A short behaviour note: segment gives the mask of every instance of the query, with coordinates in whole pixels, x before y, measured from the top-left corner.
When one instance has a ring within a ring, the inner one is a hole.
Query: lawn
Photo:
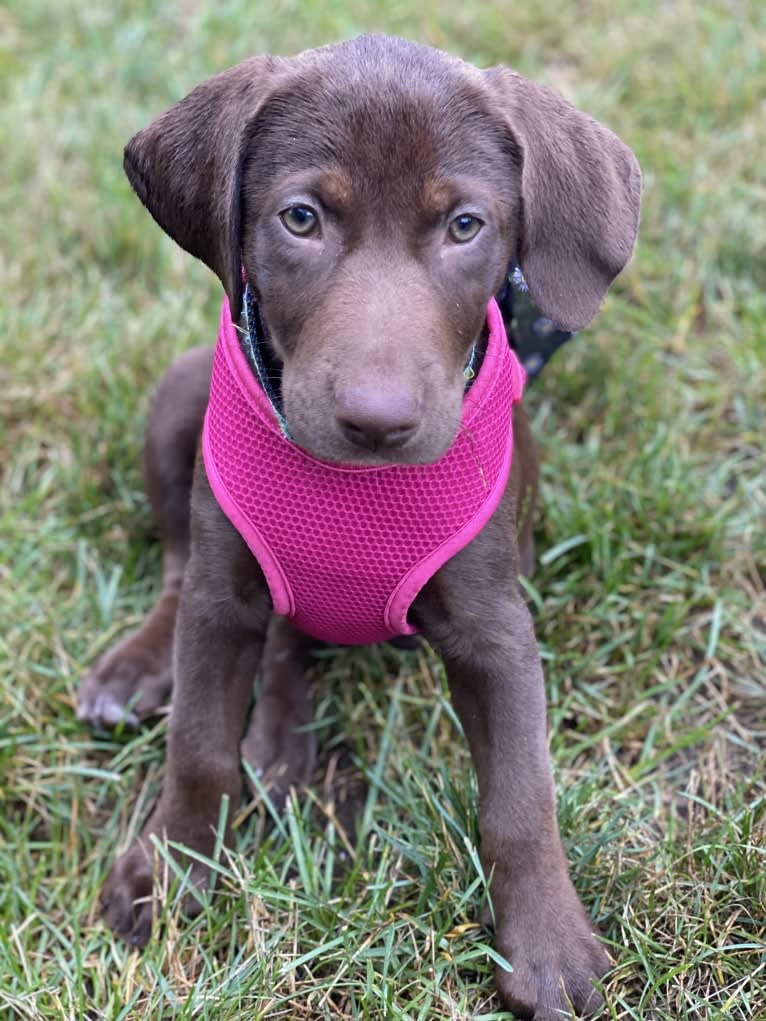
[[[153,381],[177,353],[214,335],[220,287],[210,273],[165,238],[131,193],[121,168],[122,145],[136,130],[203,78],[255,52],[289,52],[373,28],[423,40],[484,65],[502,61],[553,86],[622,135],[645,169],[640,247],[594,325],[555,357],[527,398],[545,463],[536,541],[541,560],[527,590],[546,667],[560,822],[576,886],[607,939],[616,964],[605,984],[605,1019],[766,1019],[766,170],[766,7],[755,0],[507,4],[334,0],[163,4],[9,0],[0,10],[0,482],[0,1017],[31,1019],[491,1019],[509,1018],[492,995],[490,936],[477,926],[484,887],[476,862],[476,785],[436,656],[377,648],[328,654],[317,665],[317,727],[322,763],[310,796],[276,818],[262,801],[238,805],[237,847],[219,860],[219,892],[192,925],[179,917],[173,869],[160,870],[165,938],[139,954],[116,942],[98,919],[97,892],[115,852],[143,820],[162,779],[165,720],[135,733],[91,733],[74,716],[77,680],[100,652],[138,623],[158,590],[159,559],[139,470],[142,433]],[[368,797],[358,833],[343,824],[343,795],[364,780]]]

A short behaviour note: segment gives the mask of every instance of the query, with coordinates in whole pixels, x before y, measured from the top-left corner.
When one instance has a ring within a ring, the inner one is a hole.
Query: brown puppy
[[[256,57],[204,83],[131,140],[124,161],[131,183],[162,229],[219,275],[234,311],[242,309],[243,273],[258,299],[271,344],[282,365],[284,411],[293,440],[319,459],[367,464],[432,462],[451,446],[461,417],[464,366],[472,344],[486,344],[485,309],[512,258],[520,264],[537,305],[564,328],[580,329],[593,318],[610,283],[630,257],[638,225],[640,177],[634,156],[613,134],[548,91],[501,67],[482,72],[433,49],[390,38],[368,37],[284,59]],[[311,778],[315,747],[305,728],[313,713],[303,673],[308,643],[285,618],[274,617],[262,570],[214,499],[197,449],[213,354],[200,348],[180,358],[160,385],[149,424],[146,459],[149,492],[166,550],[161,599],[141,629],[103,657],[81,684],[79,715],[97,725],[149,716],[174,686],[163,793],[140,839],[114,865],[103,894],[107,921],[123,937],[143,945],[152,928],[150,834],[159,834],[210,855],[222,795],[236,804],[241,794],[241,753],[279,794]],[[514,968],[496,975],[501,997],[522,1017],[552,1020],[570,1008],[589,1015],[601,1000],[591,984],[609,965],[571,883],[559,838],[547,746],[544,682],[532,624],[517,583],[520,567],[531,562],[530,511],[536,485],[536,456],[524,412],[516,407],[514,467],[501,504],[477,538],[445,564],[417,596],[409,618],[444,657],[454,704],[469,742],[479,781],[482,858],[492,881],[497,947]],[[254,676],[261,669],[262,694],[240,747]],[[194,864],[194,880],[206,883],[201,865]]]

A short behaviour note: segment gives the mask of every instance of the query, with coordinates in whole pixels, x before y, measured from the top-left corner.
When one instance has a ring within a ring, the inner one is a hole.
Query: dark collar
[[[519,267],[511,263],[504,283],[496,297],[504,320],[509,341],[526,371],[528,380],[536,378],[556,351],[576,334],[561,329],[550,319],[542,314],[530,297],[526,282]]]
[[[291,438],[283,410],[282,391],[281,383],[283,363],[277,356],[268,338],[266,328],[261,316],[258,304],[248,283],[246,283],[243,301],[243,315],[246,327],[245,331],[239,331],[241,347],[265,394],[270,403],[285,437]]]

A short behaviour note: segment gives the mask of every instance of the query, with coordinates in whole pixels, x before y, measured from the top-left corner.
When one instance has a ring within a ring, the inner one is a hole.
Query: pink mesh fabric
[[[208,406],[203,431],[203,457],[211,487],[221,507],[243,537],[265,573],[276,612],[290,616],[298,628],[318,638],[339,644],[364,644],[416,631],[407,621],[408,608],[423,585],[451,557],[478,533],[498,505],[507,481],[512,455],[512,405],[521,398],[525,373],[508,344],[500,312],[493,299],[488,306],[489,339],[487,352],[476,380],[465,399],[459,432],[448,452],[435,464],[364,467],[318,461],[282,435],[272,410],[242,353],[226,300],[223,305]]]

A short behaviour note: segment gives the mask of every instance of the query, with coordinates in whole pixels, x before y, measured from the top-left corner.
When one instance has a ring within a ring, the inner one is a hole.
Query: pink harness
[[[300,630],[326,641],[341,644],[366,644],[417,631],[406,618],[417,593],[442,565],[476,536],[498,505],[508,480],[513,450],[512,407],[521,397],[526,374],[508,344],[501,314],[493,298],[488,305],[489,342],[479,373],[465,398],[458,435],[447,452],[434,464],[369,467],[318,461],[283,435],[273,410],[243,354],[226,299],[223,304],[202,441],[203,456],[208,478],[219,505],[250,548],[266,577],[276,613],[288,616]]]

